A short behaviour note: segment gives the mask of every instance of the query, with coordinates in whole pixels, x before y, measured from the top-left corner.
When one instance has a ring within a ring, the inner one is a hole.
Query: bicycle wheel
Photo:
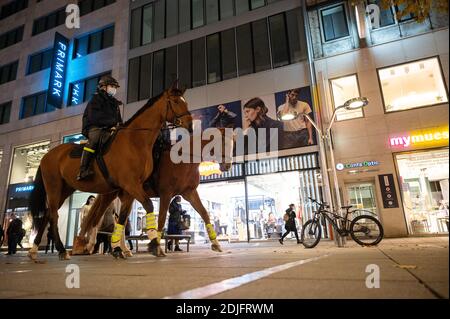
[[[322,230],[319,222],[311,219],[306,222],[303,226],[302,233],[302,244],[303,244],[305,248],[314,248],[319,242],[321,238],[321,232]]]
[[[369,246],[378,244],[382,240],[384,233],[383,227],[379,221],[375,217],[367,215],[360,215],[352,220],[350,227],[350,233],[353,240],[359,244],[363,246],[367,245]]]

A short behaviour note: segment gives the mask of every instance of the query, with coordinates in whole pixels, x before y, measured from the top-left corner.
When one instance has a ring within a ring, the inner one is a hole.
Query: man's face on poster
[[[219,105],[218,108],[219,112],[222,112],[220,113],[224,112],[225,108],[225,106],[223,105]]]
[[[298,100],[298,93],[294,91],[292,91],[288,93],[289,104],[290,104],[294,106],[297,104]]]

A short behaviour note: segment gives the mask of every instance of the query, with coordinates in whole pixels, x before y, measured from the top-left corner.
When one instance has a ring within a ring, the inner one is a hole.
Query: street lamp
[[[314,127],[316,129],[321,140],[327,141],[330,153],[333,175],[335,191],[337,203],[337,210],[338,214],[342,217],[341,210],[342,205],[335,163],[333,147],[331,141],[331,128],[335,121],[336,116],[338,110],[343,109],[350,110],[354,110],[362,108],[369,104],[369,100],[364,97],[357,97],[346,101],[344,104],[336,108],[333,113],[331,120],[324,135],[322,131],[311,117],[307,114],[300,114],[294,110],[289,110],[288,112],[284,112],[283,113],[281,109],[277,114],[278,119],[282,121],[288,121],[293,120],[302,115],[305,116]],[[338,246],[343,247],[345,243],[345,238],[343,238],[336,233],[337,238]],[[328,165],[325,159],[324,164]],[[328,167],[324,168],[328,171]],[[336,207],[334,204],[331,206]]]

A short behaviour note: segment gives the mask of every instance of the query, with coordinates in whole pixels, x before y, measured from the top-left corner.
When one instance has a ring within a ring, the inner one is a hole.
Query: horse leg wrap
[[[162,235],[162,233],[163,232],[159,231],[157,233],[157,239],[158,245],[160,243]]]
[[[124,225],[119,224],[115,224],[115,228],[111,238],[111,243],[113,248],[120,246],[120,242],[124,231]]]
[[[155,214],[152,212],[146,214],[146,225],[148,238],[151,240],[156,238],[158,237],[157,232],[157,224]]]
[[[211,241],[216,239],[217,236],[212,224],[207,224],[206,227],[208,235]]]

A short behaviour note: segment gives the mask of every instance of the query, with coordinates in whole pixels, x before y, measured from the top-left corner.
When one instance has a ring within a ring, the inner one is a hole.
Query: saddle
[[[102,174],[107,181],[113,188],[118,188],[114,181],[110,175],[107,167],[103,157],[109,151],[110,147],[116,136],[119,129],[117,130],[103,130],[95,153],[95,159]],[[80,144],[73,144],[73,147],[69,155],[70,158],[81,158],[84,147],[88,140],[80,141]]]

